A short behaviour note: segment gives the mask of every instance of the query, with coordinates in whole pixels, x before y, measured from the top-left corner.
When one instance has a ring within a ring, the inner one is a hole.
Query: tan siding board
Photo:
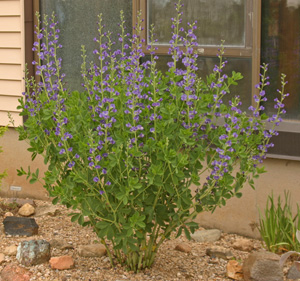
[[[1,17],[0,15],[0,32],[20,32],[21,30],[21,18],[20,16],[8,17]]]
[[[1,30],[0,33],[0,48],[21,48],[22,46],[22,42],[21,44],[22,39],[21,37],[21,33],[1,33]]]
[[[16,81],[0,80],[0,96],[3,95],[9,95],[20,96],[22,95],[23,87],[23,82],[22,80]]]
[[[22,62],[22,56],[21,49],[0,49],[0,63],[9,64],[21,64]]]
[[[0,0],[0,16],[13,15],[20,15],[21,13],[20,1],[6,1]]]
[[[4,80],[8,79],[8,80],[12,79],[12,80],[16,79],[17,80],[22,80],[23,75],[22,74],[22,66],[20,65],[15,65],[3,64],[1,65],[0,63],[0,80],[4,79]]]
[[[18,99],[21,97],[5,96],[0,96],[0,101],[1,99],[0,106],[0,111],[18,112],[17,107],[19,104]]]
[[[5,126],[11,123],[8,117],[8,113],[3,111],[1,112],[0,110],[0,126]],[[23,119],[20,115],[19,117],[19,113],[11,113],[12,117],[13,118],[15,127],[23,124]],[[10,126],[12,126],[11,124]]]

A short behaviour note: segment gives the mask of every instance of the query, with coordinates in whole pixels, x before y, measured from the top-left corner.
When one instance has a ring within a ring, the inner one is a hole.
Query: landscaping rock
[[[254,253],[250,254],[248,258],[244,261],[243,268],[244,280],[247,281],[283,281],[283,273],[279,265],[279,261],[280,257],[274,253],[261,251]]]
[[[15,203],[20,207],[21,207],[26,204],[28,203],[29,204],[35,207],[36,205],[33,199],[29,199],[17,198],[10,198],[6,200],[6,203]]]
[[[181,243],[177,245],[176,244],[175,250],[182,251],[180,252],[190,253],[192,249],[187,243]]]
[[[12,216],[14,216],[14,214],[10,212],[7,212],[4,214],[4,218]]]
[[[3,222],[4,226],[4,230],[6,235],[10,235],[14,236],[18,235],[23,236],[28,236],[37,235],[38,233],[38,226],[34,218],[31,218],[19,217],[10,216],[5,218]]]
[[[229,249],[219,246],[214,246],[206,249],[206,254],[213,258],[221,258],[226,260],[233,258],[233,254],[232,253]]]
[[[49,242],[51,247],[56,248],[61,250],[70,249],[74,249],[74,247],[70,244],[65,241],[66,240],[60,239],[51,239]]]
[[[235,280],[243,280],[243,269],[241,265],[235,260],[230,260],[227,264],[226,269],[226,273],[227,277],[228,277]]]
[[[238,250],[245,251],[249,252],[253,250],[254,248],[253,242],[251,240],[244,238],[239,238],[241,239],[237,239],[233,244],[233,248]]]
[[[26,266],[36,265],[41,263],[48,262],[50,258],[50,243],[44,240],[31,240],[29,241],[24,241],[20,243],[17,249],[17,253],[16,257],[18,261],[22,264]]]
[[[0,280],[3,281],[29,281],[31,277],[31,273],[26,269],[17,265],[13,264],[8,264],[1,272],[0,276],[1,278]]]
[[[7,246],[4,250],[4,254],[8,256],[16,256],[17,252],[17,246],[15,245],[9,245],[11,246]]]
[[[191,233],[191,238],[196,241],[199,242],[214,242],[220,239],[221,233],[221,231],[217,229],[212,229],[208,230],[199,230],[192,234]]]
[[[74,261],[72,257],[70,256],[63,256],[59,257],[52,257],[49,262],[52,269],[64,270],[73,268],[74,266]]]
[[[2,253],[0,253],[0,264],[4,263],[5,261],[5,255]]]
[[[25,217],[28,217],[34,214],[35,210],[35,208],[31,205],[28,203],[25,204],[19,209],[18,214]]]
[[[41,206],[38,206],[35,210],[35,217],[47,216],[52,216],[52,217],[56,216],[61,213],[60,212],[58,208],[59,207],[57,207],[53,205],[45,205]]]
[[[287,277],[287,279],[296,280],[300,280],[300,272],[295,265],[292,265],[288,272]]]
[[[101,244],[94,244],[90,245],[80,245],[78,249],[78,254],[83,257],[100,257],[104,256],[107,252],[105,246]]]

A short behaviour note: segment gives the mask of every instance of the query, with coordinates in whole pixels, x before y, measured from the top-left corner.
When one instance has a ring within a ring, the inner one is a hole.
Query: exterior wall
[[[23,10],[24,4],[24,0],[0,0],[0,125],[7,125],[9,122],[7,111],[10,112],[14,120],[16,126],[22,124],[22,118],[18,115],[18,111],[16,108],[18,104],[18,99],[22,96],[22,92],[24,88],[24,84],[22,80],[23,76],[24,62],[24,14]]]
[[[210,228],[218,228],[229,233],[236,233],[252,237],[259,238],[260,236],[255,224],[259,221],[259,209],[263,212],[266,206],[267,198],[273,192],[275,200],[280,195],[283,200],[284,196],[284,191],[290,191],[291,195],[291,202],[293,206],[293,211],[296,212],[296,205],[300,200],[300,161],[273,159],[265,159],[264,165],[266,169],[267,173],[262,174],[255,182],[255,190],[248,186],[244,187],[242,191],[243,195],[240,199],[234,198],[230,199],[225,207],[217,208],[213,214],[205,213],[198,215],[197,220],[202,226]]]
[[[275,159],[267,159],[264,163],[267,173],[261,175],[259,179],[255,181],[256,191],[247,186],[242,190],[243,194],[242,198],[238,199],[236,198],[230,199],[225,207],[217,208],[213,214],[207,213],[199,214],[196,220],[201,225],[208,228],[218,228],[230,233],[237,233],[251,237],[259,238],[258,229],[252,230],[253,226],[258,222],[259,214],[258,208],[263,211],[266,205],[266,200],[273,190],[275,199],[280,195],[284,196],[284,190],[290,190],[292,197],[292,204],[296,212],[296,205],[300,200],[300,161],[283,160]],[[3,180],[0,192],[0,196],[7,197],[28,197],[36,199],[48,199],[47,193],[40,183],[32,185],[27,181],[25,176],[19,177],[16,170],[22,167],[25,169],[30,165],[32,172],[39,168],[41,177],[46,168],[41,157],[37,157],[32,163],[30,153],[26,150],[27,146],[25,142],[18,141],[18,134],[12,127],[0,140],[0,144],[3,148],[3,152],[0,155],[0,171],[7,170],[8,176]],[[23,189],[20,191],[11,191],[10,186],[18,186]]]
[[[48,198],[46,190],[42,186],[42,184],[38,182],[34,184],[30,184],[26,179],[26,175],[21,177],[17,175],[17,169],[20,169],[22,166],[26,171],[29,165],[32,172],[39,168],[41,177],[43,177],[43,174],[46,168],[41,157],[38,156],[32,163],[31,158],[31,154],[27,150],[28,147],[25,141],[18,141],[18,134],[15,129],[9,127],[9,129],[0,140],[0,146],[2,146],[3,152],[0,153],[0,170],[1,172],[5,170],[7,171],[7,177],[2,180],[2,184],[0,188],[0,197],[20,197],[25,198],[44,199]],[[21,191],[14,191],[14,187],[21,188]]]

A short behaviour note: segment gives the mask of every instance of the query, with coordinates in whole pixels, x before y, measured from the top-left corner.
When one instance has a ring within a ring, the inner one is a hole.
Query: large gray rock
[[[28,241],[22,241],[19,245],[17,249],[17,253],[16,257],[18,261],[22,264],[26,266],[36,265],[41,263],[48,262],[50,258],[50,245],[47,241],[43,240],[32,240]]]
[[[289,270],[287,275],[287,279],[298,280],[300,280],[300,271],[295,267],[297,266],[293,265],[292,266]]]
[[[191,238],[196,241],[199,242],[214,242],[220,239],[221,233],[221,231],[217,229],[211,229],[207,230],[199,230],[192,234],[191,233]]]
[[[244,262],[243,266],[244,280],[247,281],[283,281],[283,273],[279,265],[279,261],[280,257],[274,253],[261,251],[261,252],[252,253],[248,257]]]
[[[8,216],[3,220],[5,234],[14,236],[18,235],[23,236],[30,236],[37,235],[38,233],[38,226],[34,218],[16,217],[12,216]]]

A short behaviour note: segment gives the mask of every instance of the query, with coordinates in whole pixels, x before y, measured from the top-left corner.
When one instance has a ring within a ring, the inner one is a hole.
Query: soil
[[[235,259],[242,264],[244,259],[249,255],[249,252],[235,250],[232,246],[236,239],[243,237],[233,234],[223,233],[219,241],[212,243],[201,243],[193,241],[188,241],[185,236],[181,235],[178,239],[173,238],[163,243],[159,250],[153,267],[137,274],[126,271],[126,269],[118,265],[112,267],[107,256],[99,258],[90,258],[80,257],[75,249],[80,245],[98,243],[100,242],[89,226],[84,228],[75,223],[72,223],[68,214],[73,212],[58,204],[59,212],[56,216],[50,216],[34,217],[39,227],[39,235],[30,237],[15,237],[5,235],[1,223],[0,240],[0,254],[7,246],[14,245],[18,245],[20,241],[36,239],[43,239],[49,241],[56,238],[64,239],[68,243],[74,247],[74,249],[59,250],[51,247],[51,256],[55,257],[64,255],[68,255],[72,256],[75,262],[75,268],[67,270],[53,270],[48,263],[32,266],[26,268],[33,274],[31,280],[45,280],[52,281],[83,280],[87,281],[92,280],[114,281],[157,280],[171,281],[180,280],[202,281],[211,280],[232,280],[226,276],[226,266],[229,261],[219,258],[212,258],[206,255],[206,248],[213,246],[221,246],[227,248],[232,252]],[[0,198],[0,219],[4,220],[4,213],[8,211],[12,212],[17,216],[17,208],[5,209],[6,204],[1,204],[5,200]],[[187,243],[192,249],[191,253],[186,253],[175,250],[175,246],[182,242]],[[14,256],[5,256],[5,261],[0,266],[0,272],[9,263],[19,263]],[[262,250],[262,243],[258,240],[250,239],[253,243],[254,247],[254,251]],[[52,205],[48,202],[35,200],[36,206],[45,205]],[[286,273],[287,268],[283,269]]]

